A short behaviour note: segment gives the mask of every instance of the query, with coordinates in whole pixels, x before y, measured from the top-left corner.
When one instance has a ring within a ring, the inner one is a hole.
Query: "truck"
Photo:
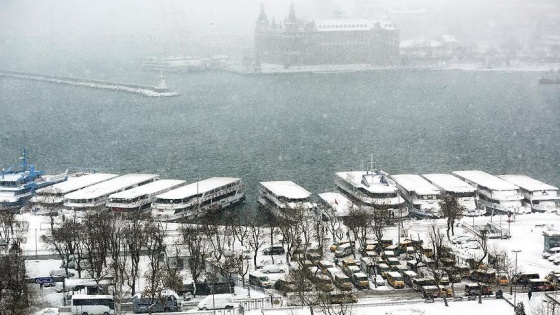
[[[163,291],[159,296],[155,296],[153,299],[141,294],[137,294],[133,297],[132,302],[132,309],[134,313],[149,313],[166,312],[170,312],[181,311],[181,302],[179,301],[179,297],[175,292],[169,291]]]

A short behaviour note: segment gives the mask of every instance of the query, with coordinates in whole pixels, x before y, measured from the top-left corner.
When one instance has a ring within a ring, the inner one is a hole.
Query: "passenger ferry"
[[[423,174],[422,177],[423,177],[440,190],[442,195],[448,194],[456,198],[458,204],[464,207],[463,215],[468,216],[477,216],[484,215],[486,211],[477,208],[476,195],[476,189],[472,186],[450,174]]]
[[[107,207],[111,210],[116,213],[120,212],[139,211],[149,208],[156,196],[176,188],[185,184],[187,182],[180,180],[162,179],[164,180],[159,180],[140,186],[127,190],[115,193],[110,195]]]
[[[525,175],[499,175],[498,177],[511,183],[519,187],[524,197],[522,204],[526,207],[530,208],[533,212],[550,212],[559,213],[559,208],[556,202],[560,199],[558,195],[558,188],[547,184]]]
[[[229,207],[241,202],[244,200],[244,187],[241,178],[223,177],[213,177],[186,185],[156,196],[152,204],[151,211],[152,215],[156,220],[165,221],[190,221],[196,218],[202,217],[208,213],[211,209],[219,209]]]
[[[441,208],[439,204],[439,197],[441,194],[440,190],[425,179],[418,175],[412,174],[401,174],[399,175],[391,175],[391,178],[395,181],[396,185],[409,205],[410,209],[410,215],[421,218],[437,218],[442,217]]]
[[[65,195],[83,188],[97,184],[117,177],[118,175],[114,174],[92,173],[81,173],[70,174],[67,180],[50,186],[39,189],[34,197],[30,201],[33,213],[40,215],[47,215],[56,214],[59,208],[62,208],[64,196]]]
[[[64,195],[63,205],[65,209],[78,211],[83,210],[105,210],[108,197],[112,194],[136,187],[150,183],[159,179],[159,175],[149,174],[127,174],[83,189]]]
[[[399,218],[408,217],[409,211],[405,205],[405,200],[401,195],[395,183],[389,176],[389,174],[381,170],[369,168],[371,170],[363,171],[337,172],[334,181],[340,191],[347,196],[348,199],[357,206],[365,210],[373,211],[374,209],[379,210],[387,210],[390,217]]]
[[[270,181],[268,182],[260,182],[258,190],[258,203],[260,207],[266,210],[275,217],[286,219],[292,219],[290,216],[290,211],[303,210],[305,216],[314,216],[317,204],[311,201],[311,193],[295,183],[291,181]]]
[[[477,189],[477,197],[478,207],[486,210],[487,214],[501,213],[506,214],[521,214],[530,212],[530,209],[522,205],[521,200],[524,198],[520,191],[519,187],[500,178],[482,171],[474,170],[468,171],[456,171],[451,173]]]
[[[29,200],[35,195],[36,190],[51,185],[67,180],[67,172],[57,175],[44,175],[44,172],[36,170],[34,165],[28,164],[27,153],[24,149],[20,159],[22,161],[18,164],[11,165],[4,169],[0,173],[0,209],[6,209],[17,210],[26,205]]]

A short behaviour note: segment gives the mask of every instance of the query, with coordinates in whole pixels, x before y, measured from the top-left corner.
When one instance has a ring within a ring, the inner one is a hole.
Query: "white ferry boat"
[[[476,189],[472,186],[450,174],[423,174],[422,177],[423,177],[440,190],[443,195],[447,194],[455,197],[459,205],[464,207],[463,215],[468,216],[477,216],[484,215],[487,211],[477,208],[476,195]]]
[[[155,200],[152,203],[151,211],[152,215],[156,220],[165,221],[177,221],[175,220],[188,221],[205,215],[212,209],[216,209],[225,208],[244,201],[244,187],[241,178],[223,177],[213,177],[186,185],[156,196]]]
[[[327,192],[318,194],[319,200],[319,205],[321,205],[322,214],[323,218],[328,220],[332,217],[338,217],[336,218],[344,217],[348,216],[350,212],[354,210],[358,210],[357,206],[343,194],[339,192]]]
[[[127,190],[111,194],[107,203],[107,206],[111,211],[116,213],[134,211],[140,211],[149,208],[156,196],[177,188],[185,184],[185,181],[181,180],[162,179],[140,186]]]
[[[410,215],[422,218],[437,218],[442,217],[441,209],[439,203],[440,190],[425,179],[418,175],[412,174],[400,174],[398,175],[391,175],[391,178],[395,181],[396,185],[409,205],[410,209]]]
[[[56,214],[59,208],[62,208],[63,202],[63,196],[70,193],[86,187],[94,185],[117,177],[118,175],[114,174],[92,173],[78,173],[74,174],[71,174],[66,181],[62,182],[37,190],[36,194],[30,201],[33,213],[40,215],[47,215]]]
[[[337,172],[334,181],[340,191],[345,194],[350,201],[362,209],[371,211],[376,210],[387,210],[390,217],[399,218],[408,217],[409,211],[405,205],[405,200],[401,195],[394,181],[389,177],[388,173],[381,170],[373,169],[366,171]]]
[[[27,153],[24,148],[20,163],[8,166],[7,168],[0,171],[0,210],[8,209],[15,212],[20,211],[20,208],[26,205],[30,199],[34,196],[37,189],[55,184],[66,180],[68,176],[67,172],[57,175],[44,175],[44,172],[36,169],[34,165],[28,163]]]
[[[547,184],[525,175],[499,175],[498,177],[511,183],[519,187],[524,198],[521,203],[526,207],[530,208],[533,212],[551,212],[560,213],[560,209],[558,206],[557,201],[560,199],[558,195],[558,188]]]
[[[272,215],[278,218],[290,219],[290,210],[303,210],[305,216],[314,216],[317,204],[311,201],[311,193],[295,183],[291,181],[271,181],[267,182],[260,182],[258,190],[258,202],[260,207],[268,211]]]
[[[487,214],[503,213],[504,214],[521,214],[531,212],[530,208],[524,207],[521,202],[523,196],[520,191],[519,187],[498,177],[482,171],[474,170],[468,171],[456,171],[451,173],[477,189],[477,197],[478,207],[486,210]]]
[[[78,211],[83,210],[105,210],[109,195],[136,187],[150,183],[159,179],[159,175],[149,174],[128,174],[102,182],[68,194],[64,195],[63,205],[65,209]]]

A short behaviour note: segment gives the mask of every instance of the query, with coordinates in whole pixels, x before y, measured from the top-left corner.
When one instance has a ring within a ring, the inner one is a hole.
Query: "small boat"
[[[550,70],[551,71],[544,72],[542,73],[540,78],[539,80],[539,84],[560,84],[560,70],[556,71]]]
[[[67,172],[57,175],[44,175],[44,171],[38,171],[33,164],[29,164],[26,151],[24,148],[20,163],[11,165],[4,169],[0,173],[0,210],[9,209],[17,212],[21,207],[25,206],[28,202],[35,194],[36,190],[64,181],[68,178]]]

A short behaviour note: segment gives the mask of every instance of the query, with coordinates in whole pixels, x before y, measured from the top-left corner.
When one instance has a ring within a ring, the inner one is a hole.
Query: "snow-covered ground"
[[[560,216],[553,214],[529,214],[517,216],[514,222],[508,223],[506,216],[464,218],[460,221],[466,225],[480,225],[492,221],[505,227],[509,227],[511,232],[511,238],[506,240],[496,239],[490,240],[490,246],[496,246],[513,254],[512,250],[520,250],[517,256],[518,270],[526,272],[538,272],[542,278],[552,270],[559,268],[549,261],[542,258],[543,244],[544,244],[542,232],[545,224],[560,227]],[[452,312],[456,315],[477,313],[477,315],[492,314],[507,314],[514,311],[505,300],[485,299],[481,305],[476,301],[450,302],[447,308],[438,300],[434,303],[425,303],[421,300],[412,305],[384,305],[389,302],[382,295],[370,298],[360,298],[360,302],[353,308],[352,314],[371,314],[371,308],[375,309],[376,314],[427,314],[434,315]],[[60,260],[56,259],[46,260],[38,260],[34,259],[35,253],[42,255],[51,253],[40,240],[41,235],[46,234],[49,228],[49,218],[25,213],[20,218],[29,222],[29,227],[26,239],[22,246],[24,255],[28,256],[27,267],[29,277],[48,276],[50,270],[60,268]],[[428,228],[432,225],[433,221],[422,220],[408,221],[404,225],[408,233],[408,237],[427,240]],[[56,293],[54,288],[44,288],[37,300],[42,307],[57,307],[62,305],[62,293]],[[542,304],[538,302],[543,293],[535,293],[529,302],[526,294],[516,294],[516,302],[523,301],[527,308],[535,308]],[[296,309],[264,310],[264,314],[308,314],[300,312]],[[387,238],[397,239],[397,228],[388,228],[385,234]],[[275,263],[286,269],[284,256],[276,256]],[[455,227],[455,235],[468,233],[467,229]],[[251,298],[267,296],[257,291],[251,291]],[[247,289],[237,288],[236,291],[240,297],[247,294]],[[434,221],[445,232],[445,220]],[[362,303],[382,303],[382,306],[360,306]],[[506,293],[504,298],[513,301],[513,296]],[[465,254],[476,250],[462,249]],[[391,290],[387,287],[381,287],[375,290]],[[170,229],[174,229],[173,225],[169,225]],[[264,259],[259,256],[258,261]],[[138,286],[142,287],[142,280]],[[253,314],[250,310],[246,314]]]

